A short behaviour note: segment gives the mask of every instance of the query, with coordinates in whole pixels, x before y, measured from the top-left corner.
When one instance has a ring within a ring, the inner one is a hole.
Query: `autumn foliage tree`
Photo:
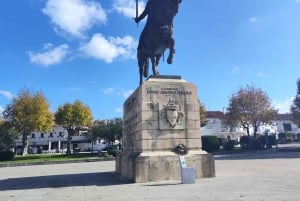
[[[245,88],[240,88],[237,92],[233,94],[230,100],[228,111],[225,116],[225,121],[223,122],[229,126],[239,125],[246,129],[248,135],[250,135],[250,129],[253,128],[254,139],[256,139],[257,132],[260,125],[270,123],[276,119],[277,115],[277,111],[272,106],[269,98],[266,93],[259,88],[252,86],[247,85]]]
[[[206,119],[206,109],[204,105],[200,102],[199,101],[200,109],[199,107],[200,111],[200,126],[203,127],[205,126],[207,122]]]
[[[290,110],[291,110],[291,113],[293,118],[293,122],[299,127],[300,127],[300,79],[298,79],[297,84],[297,93],[294,99]]]
[[[73,136],[81,130],[87,130],[92,126],[93,122],[93,116],[91,111],[90,108],[78,100],[73,103],[74,104],[68,103],[68,102],[63,105],[59,106],[57,111],[55,114],[55,120],[56,124],[60,125],[68,131],[68,134],[67,155],[71,155],[71,141]]]
[[[13,99],[12,103],[7,106],[3,113],[4,119],[9,122],[13,129],[22,135],[22,155],[26,155],[28,148],[28,136],[34,131],[45,132],[51,129],[53,125],[53,115],[50,111],[50,105],[44,95],[41,91],[35,92],[26,88],[24,88],[19,92],[18,96]]]

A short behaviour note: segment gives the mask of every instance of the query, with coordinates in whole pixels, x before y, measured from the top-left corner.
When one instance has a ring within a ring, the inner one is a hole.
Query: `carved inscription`
[[[146,89],[147,93],[147,94],[162,95],[192,95],[192,92],[190,91],[181,90],[181,89],[174,87],[175,88],[171,87],[164,87],[157,90],[153,90],[152,88],[148,88]]]

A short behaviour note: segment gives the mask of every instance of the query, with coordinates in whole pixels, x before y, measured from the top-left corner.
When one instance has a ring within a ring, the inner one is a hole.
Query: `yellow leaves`
[[[20,91],[17,97],[14,98],[12,102],[7,108],[7,115],[8,113],[7,119],[10,120],[15,127],[18,132],[23,133],[29,134],[31,132],[36,130],[41,131],[47,131],[52,127],[53,123],[53,116],[49,109],[50,107],[48,102],[46,98],[42,92],[34,92],[26,88]]]

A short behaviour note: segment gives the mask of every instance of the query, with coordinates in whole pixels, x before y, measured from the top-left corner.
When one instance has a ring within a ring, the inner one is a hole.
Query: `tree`
[[[293,101],[293,103],[290,109],[291,110],[292,118],[293,116],[293,121],[299,128],[300,126],[300,79],[298,79],[297,84],[297,93]]]
[[[254,139],[256,139],[257,132],[260,125],[270,123],[276,119],[277,115],[277,110],[273,109],[269,98],[266,93],[261,90],[260,88],[256,88],[252,86],[247,85],[246,88],[240,88],[236,93],[232,95],[224,123],[230,126],[233,126],[238,124],[247,130],[248,137],[250,134],[250,128],[253,128],[254,132]]]
[[[71,155],[71,141],[73,136],[81,130],[88,130],[90,126],[91,126],[93,122],[93,118],[92,113],[89,107],[85,105],[78,100],[73,103],[73,104],[69,103],[65,103],[64,105],[58,107],[58,109],[56,113],[55,114],[55,120],[56,124],[60,125],[68,131],[67,155]]]
[[[206,117],[206,109],[204,105],[200,102],[199,101],[200,109],[200,126],[203,127],[207,124]]]
[[[9,122],[16,131],[22,135],[22,145],[23,143],[22,151],[22,155],[26,155],[28,148],[28,135],[34,131],[45,132],[51,129],[53,124],[53,115],[50,111],[50,105],[44,95],[41,91],[35,92],[26,88],[24,88],[19,92],[18,96],[13,99],[12,103],[7,106],[3,113],[4,118]]]
[[[117,118],[105,121],[98,122],[100,121],[96,121],[92,129],[92,135],[94,139],[96,138],[100,138],[105,140],[105,141],[109,142],[110,145],[113,145],[116,140],[121,140],[122,136],[123,122],[121,118]]]
[[[0,152],[3,151],[7,151],[8,149],[13,147],[15,143],[16,138],[17,140],[18,135],[11,127],[8,122],[2,121],[0,119]]]

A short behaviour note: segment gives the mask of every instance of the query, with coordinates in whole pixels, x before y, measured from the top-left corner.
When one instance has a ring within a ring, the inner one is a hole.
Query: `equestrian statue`
[[[138,15],[138,0],[136,0],[136,15],[137,15],[134,19],[137,24],[141,20],[147,16],[147,20],[142,32],[140,36],[139,42],[137,50],[137,56],[139,69],[140,81],[140,86],[143,81],[143,76],[148,78],[149,60],[151,60],[152,66],[153,75],[159,75],[157,68],[160,60],[166,49],[169,49],[169,54],[167,60],[167,64],[172,64],[175,51],[174,47],[175,43],[173,36],[173,20],[175,16],[178,12],[179,5],[182,0],[148,0],[148,1],[144,10],[139,17]]]

